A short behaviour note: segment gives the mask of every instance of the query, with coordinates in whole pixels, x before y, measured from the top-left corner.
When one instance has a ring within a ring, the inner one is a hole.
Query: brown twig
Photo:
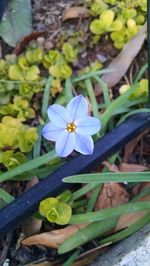
[[[6,237],[5,241],[4,242],[4,246],[2,252],[0,256],[0,266],[3,266],[4,262],[5,262],[6,258],[10,245],[12,237],[12,232],[9,232]]]

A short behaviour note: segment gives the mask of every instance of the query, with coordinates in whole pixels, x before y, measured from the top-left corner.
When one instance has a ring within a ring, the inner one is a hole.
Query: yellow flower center
[[[70,133],[75,131],[76,129],[76,125],[72,122],[70,123],[68,123],[67,128],[68,132]]]

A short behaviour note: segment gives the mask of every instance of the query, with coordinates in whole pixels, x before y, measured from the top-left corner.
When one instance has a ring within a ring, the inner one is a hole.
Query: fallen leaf
[[[40,234],[35,235],[27,238],[22,241],[22,244],[25,245],[29,246],[32,245],[42,245],[48,247],[57,249],[60,244],[61,244],[72,235],[74,234],[80,229],[88,225],[86,224],[80,224],[78,225],[74,225],[68,226],[62,229],[55,230],[48,232]]]
[[[142,212],[137,212],[128,214],[121,216],[118,222],[116,228],[115,226],[114,232],[120,231],[121,230],[132,225],[133,224],[143,217],[146,213],[149,213],[144,211]],[[136,201],[139,202],[146,201],[150,201],[150,194],[148,195],[147,195],[144,197]]]
[[[53,262],[47,261],[43,261],[39,263],[30,263],[26,265],[29,266],[36,266],[34,265],[39,266],[62,266],[62,264],[58,261]]]
[[[76,6],[75,7],[71,7],[67,9],[64,13],[63,18],[62,16],[62,21],[65,21],[69,19],[77,18],[81,17],[81,16],[85,18],[90,17],[90,13],[88,9],[86,7]]]
[[[125,145],[124,152],[123,162],[126,163],[128,162],[132,154],[136,148],[138,143],[143,137],[147,131],[146,129],[146,131],[139,135],[128,143],[129,144]]]
[[[107,167],[109,171],[114,172],[118,172],[119,171],[117,166],[113,164],[113,165],[108,162],[109,161],[104,161],[102,164],[106,167]]]
[[[102,80],[106,83],[108,87],[112,87],[116,85],[126,73],[131,64],[136,56],[140,50],[144,42],[146,37],[146,33],[147,27],[146,23],[145,23],[138,32],[135,37],[134,37],[130,40],[128,42],[117,56],[117,57],[113,59],[111,63],[109,64],[108,69],[114,69],[115,71],[107,73],[102,76]]]
[[[32,32],[32,33],[22,38],[18,44],[16,46],[12,53],[18,55],[23,51],[27,44],[33,40],[37,39],[39,37],[44,36],[45,32]]]
[[[122,172],[142,172],[150,169],[149,168],[149,167],[144,166],[142,165],[136,164],[132,164],[122,163],[122,164],[118,166],[119,171]]]
[[[103,188],[98,198],[94,209],[97,210],[113,207],[123,204],[128,202],[129,198],[129,194],[127,192],[120,184],[116,183],[108,183],[104,184]]]
[[[81,254],[78,259],[74,264],[73,262],[73,266],[82,266],[89,265],[89,263],[91,263],[100,255],[106,252],[108,248],[107,249],[107,245],[110,243],[106,243],[108,244],[102,245],[87,251]]]
[[[143,182],[145,183],[141,183],[135,186],[132,190],[132,194],[134,195],[138,195],[143,189],[148,188],[150,187],[150,182]]]

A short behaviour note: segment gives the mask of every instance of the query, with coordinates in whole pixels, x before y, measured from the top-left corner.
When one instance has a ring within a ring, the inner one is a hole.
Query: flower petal
[[[100,122],[97,118],[88,116],[87,116],[83,118],[81,118],[75,121],[76,127],[77,125],[76,132],[77,134],[86,135],[92,135],[96,133],[100,130],[101,126]]]
[[[47,112],[48,114],[49,119],[51,120],[54,125],[61,128],[66,127],[67,123],[71,122],[71,120],[72,120],[70,115],[68,111],[67,111],[65,107],[55,104],[54,104],[49,107]]]
[[[60,135],[61,136],[57,139],[55,147],[56,151],[57,154],[61,157],[66,157],[70,154],[71,154],[74,149],[76,140],[76,136],[74,132],[70,133],[66,130]]]
[[[57,127],[52,123],[51,122],[47,124],[43,127],[42,134],[44,137],[45,138],[50,141],[55,141],[59,138],[57,137],[60,137],[60,133],[61,135],[65,129],[66,128],[59,128]]]
[[[88,112],[88,103],[85,98],[81,95],[74,97],[69,103],[66,108],[68,110],[72,117],[72,121],[74,121],[78,118],[85,116],[87,116]]]
[[[77,134],[76,135],[76,139],[75,150],[85,155],[90,154],[92,154],[93,153],[94,145],[92,137],[88,136],[84,136]]]

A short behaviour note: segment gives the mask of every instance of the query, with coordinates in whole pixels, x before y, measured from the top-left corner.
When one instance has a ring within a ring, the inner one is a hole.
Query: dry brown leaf
[[[12,53],[18,55],[23,51],[27,44],[33,40],[37,39],[37,38],[45,35],[47,33],[43,32],[32,32],[32,33],[22,38],[21,40],[16,46]]]
[[[57,249],[60,244],[61,244],[72,235],[74,234],[80,229],[86,226],[88,224],[80,224],[78,225],[74,225],[68,226],[62,229],[55,230],[48,232],[40,234],[35,235],[27,238],[22,241],[22,244],[25,245],[29,246],[32,245],[42,245],[48,247]]]
[[[81,17],[81,16],[85,18],[90,17],[90,13],[88,9],[86,7],[76,6],[74,7],[68,8],[64,13],[63,18],[62,16],[62,21],[65,21],[69,19],[77,18]]]
[[[116,232],[120,230],[130,226],[136,222],[144,216],[147,212],[143,211],[144,212],[137,212],[128,214],[121,216],[117,224],[117,225],[114,230]],[[138,200],[137,202],[148,201],[150,201],[150,195],[146,195],[146,196]]]
[[[110,170],[108,171],[114,172],[118,172],[119,171],[117,166],[113,164],[113,165],[108,162],[109,161],[104,161],[102,164]]]
[[[58,261],[53,262],[47,261],[43,261],[39,263],[30,263],[26,265],[29,266],[36,266],[34,265],[39,266],[62,266],[62,264]]]
[[[118,166],[119,171],[122,172],[142,172],[150,169],[149,168],[149,167],[144,166],[142,165],[136,164],[132,164],[122,163],[122,164]]]
[[[145,24],[139,31],[135,37],[128,41],[128,42],[124,47],[122,50],[113,61],[109,64],[108,68],[113,69],[115,69],[115,71],[108,73],[104,74],[102,77],[103,81],[109,86],[107,87],[112,87],[116,85],[126,73],[133,60],[136,56],[140,50],[145,40],[146,36],[146,31],[147,27],[146,22]]]
[[[110,244],[108,243],[103,245],[102,245],[87,251],[87,252],[82,253],[79,257],[77,261],[74,264],[73,262],[73,266],[82,266],[89,265],[89,263],[92,263],[97,257],[105,252],[106,252],[107,248],[108,250],[107,246]]]
[[[94,209],[97,210],[113,207],[123,204],[128,202],[129,198],[129,194],[127,192],[120,184],[116,183],[108,183],[104,184],[103,188],[98,198]]]
[[[147,130],[135,138],[126,145],[125,146],[124,153],[123,162],[126,163],[129,161],[130,157],[136,148],[138,143],[143,137],[147,131]]]
[[[133,188],[132,193],[133,195],[137,195],[144,189],[150,187],[150,182],[143,182],[145,183],[141,183],[137,185]]]

